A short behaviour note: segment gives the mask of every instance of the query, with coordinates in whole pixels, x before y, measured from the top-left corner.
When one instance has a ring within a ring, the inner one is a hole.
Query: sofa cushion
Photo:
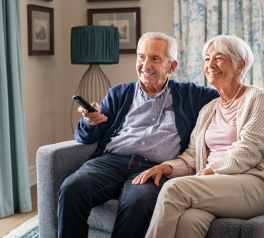
[[[88,238],[111,238],[111,233],[106,232],[99,230],[93,229],[89,229],[88,234]]]
[[[118,200],[110,200],[98,206],[93,208],[90,215],[88,219],[88,223],[90,227],[90,228],[103,231],[110,233],[112,233],[118,208]]]
[[[245,222],[242,228],[241,234],[241,238],[245,238],[260,237],[264,237],[264,216],[262,215],[263,216],[258,216],[248,220]]]
[[[241,231],[243,224],[247,221],[243,219],[227,218],[218,218],[211,222],[210,228],[206,235],[206,238],[240,238],[241,236]]]

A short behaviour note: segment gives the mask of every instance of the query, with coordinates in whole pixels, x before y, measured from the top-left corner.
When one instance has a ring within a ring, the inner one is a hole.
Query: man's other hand
[[[161,165],[154,166],[154,167],[147,170],[141,173],[136,177],[134,179],[132,182],[132,184],[136,185],[140,184],[144,184],[151,176],[154,181],[154,184],[157,186],[159,186],[159,182],[162,175],[168,176],[167,175],[171,174],[172,170],[171,166],[170,166],[166,164],[159,164]]]
[[[104,114],[100,114],[100,106],[95,102],[94,101],[91,105],[99,112],[88,112],[88,110],[80,106],[78,109],[78,112],[82,113],[82,115],[85,121],[90,125],[94,126],[98,124],[106,121],[107,119],[107,118]]]

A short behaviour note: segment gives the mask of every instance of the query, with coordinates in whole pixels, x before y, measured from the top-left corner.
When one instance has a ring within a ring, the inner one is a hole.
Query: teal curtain
[[[206,82],[203,69],[202,48],[206,41],[217,35],[231,35],[239,37],[249,44],[253,52],[255,60],[253,66],[244,79],[244,84],[252,84],[260,87],[264,87],[264,69],[263,65],[264,55],[264,0],[174,0],[174,37],[176,38],[178,46],[178,66],[174,75],[177,80],[183,82],[193,82],[202,85],[206,85]]]
[[[25,121],[23,95],[21,44],[20,8],[20,0],[0,0],[0,218],[12,215],[17,209],[22,213],[30,212],[32,208],[30,192],[28,160],[26,138]]]

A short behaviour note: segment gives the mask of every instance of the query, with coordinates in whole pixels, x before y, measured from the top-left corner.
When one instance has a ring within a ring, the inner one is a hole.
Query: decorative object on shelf
[[[139,0],[87,0],[87,2],[108,2],[121,1],[141,1]]]
[[[85,99],[90,103],[95,102],[100,103],[106,94],[108,90],[111,86],[109,81],[107,77],[101,69],[99,64],[117,64],[119,61],[119,36],[117,27],[109,26],[81,26],[79,27],[73,27],[71,33],[71,60],[72,64],[90,64],[90,66],[84,74],[80,82],[75,95],[81,96]],[[71,110],[71,122],[72,132],[74,132],[73,125],[73,106],[74,102],[73,100]]]
[[[51,8],[44,7],[33,5],[28,5],[28,55],[54,55],[54,10]]]
[[[125,54],[130,53],[136,53],[137,43],[139,39],[141,34],[140,25],[140,8],[139,7],[135,8],[126,8],[104,9],[91,9],[87,10],[88,18],[88,25],[103,25],[114,26],[118,28],[119,36],[119,44],[120,54],[125,53]]]

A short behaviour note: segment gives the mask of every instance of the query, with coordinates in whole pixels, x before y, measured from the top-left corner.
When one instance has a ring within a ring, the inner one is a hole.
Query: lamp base
[[[100,64],[91,64],[89,68],[87,70],[82,77],[78,87],[75,94],[82,97],[90,103],[95,102],[99,103],[98,104],[102,101],[111,85],[107,77],[101,69],[99,65]],[[71,111],[71,127],[73,134],[74,132],[74,127],[77,125],[73,125],[73,109],[74,101],[72,102]]]

